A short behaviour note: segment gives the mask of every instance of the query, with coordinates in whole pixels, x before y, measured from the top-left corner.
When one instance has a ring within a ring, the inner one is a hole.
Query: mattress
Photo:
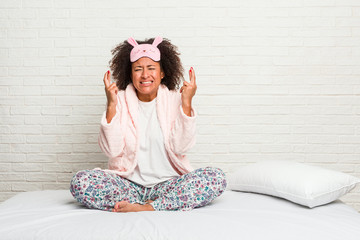
[[[360,240],[360,214],[354,209],[339,200],[323,206],[310,209],[276,197],[252,193],[226,191],[209,205],[186,212],[174,211],[143,212],[129,213],[115,213],[85,208],[76,202],[67,190],[54,190],[52,191],[38,191],[21,193],[0,204],[0,238],[4,240],[11,239],[108,239],[176,239],[227,239],[258,240],[262,239],[271,240],[305,239],[330,240],[335,239]]]

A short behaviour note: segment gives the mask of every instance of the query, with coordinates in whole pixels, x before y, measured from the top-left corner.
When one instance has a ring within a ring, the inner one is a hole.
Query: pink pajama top
[[[138,100],[135,89],[132,84],[129,84],[126,89],[118,92],[117,99],[116,113],[110,123],[107,123],[106,116],[106,111],[103,113],[98,141],[101,149],[109,158],[108,167],[107,171],[113,172],[125,178],[132,174],[137,164],[137,154],[139,150],[139,119]],[[195,122],[197,114],[193,108],[191,112],[191,117],[184,114],[181,104],[181,94],[177,91],[170,90],[164,85],[160,84],[157,94],[157,103],[156,107],[158,118],[164,139],[165,150],[172,166],[180,175],[185,174],[193,170],[185,154],[195,143],[196,126]]]

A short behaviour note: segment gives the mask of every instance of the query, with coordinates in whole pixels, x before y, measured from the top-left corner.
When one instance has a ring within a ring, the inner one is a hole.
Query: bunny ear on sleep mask
[[[163,40],[163,38],[159,36],[157,36],[154,40],[152,44],[153,46],[157,47]]]
[[[160,61],[160,50],[156,47],[163,41],[162,37],[157,36],[154,40],[152,44],[138,44],[136,40],[135,39],[131,37],[127,40],[129,44],[135,47],[131,50],[130,55],[130,62],[134,62],[143,57],[148,57],[155,61]]]
[[[130,37],[129,37],[127,41],[128,41],[128,43],[132,45],[134,47],[138,46],[139,45],[134,38]]]

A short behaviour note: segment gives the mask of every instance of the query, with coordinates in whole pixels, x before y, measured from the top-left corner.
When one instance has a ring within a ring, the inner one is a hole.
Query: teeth
[[[140,82],[143,84],[151,83],[151,81],[146,81],[148,82]]]

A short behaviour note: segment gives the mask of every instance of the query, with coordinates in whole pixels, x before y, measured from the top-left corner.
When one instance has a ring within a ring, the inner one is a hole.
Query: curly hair
[[[165,85],[169,90],[173,90],[178,89],[182,79],[184,80],[183,72],[184,70],[181,61],[179,57],[180,54],[177,49],[175,45],[171,44],[170,40],[164,38],[162,42],[157,46],[160,51],[161,56],[160,59],[160,65],[161,69],[164,73],[165,77],[161,80],[161,84]],[[117,87],[121,90],[125,90],[128,84],[132,83],[131,76],[131,69],[132,64],[130,61],[130,53],[134,46],[130,45],[125,39],[125,41],[117,45],[111,52],[113,56],[109,63],[112,74],[116,82]],[[152,44],[155,38],[151,38],[144,41],[135,40],[140,44]]]

